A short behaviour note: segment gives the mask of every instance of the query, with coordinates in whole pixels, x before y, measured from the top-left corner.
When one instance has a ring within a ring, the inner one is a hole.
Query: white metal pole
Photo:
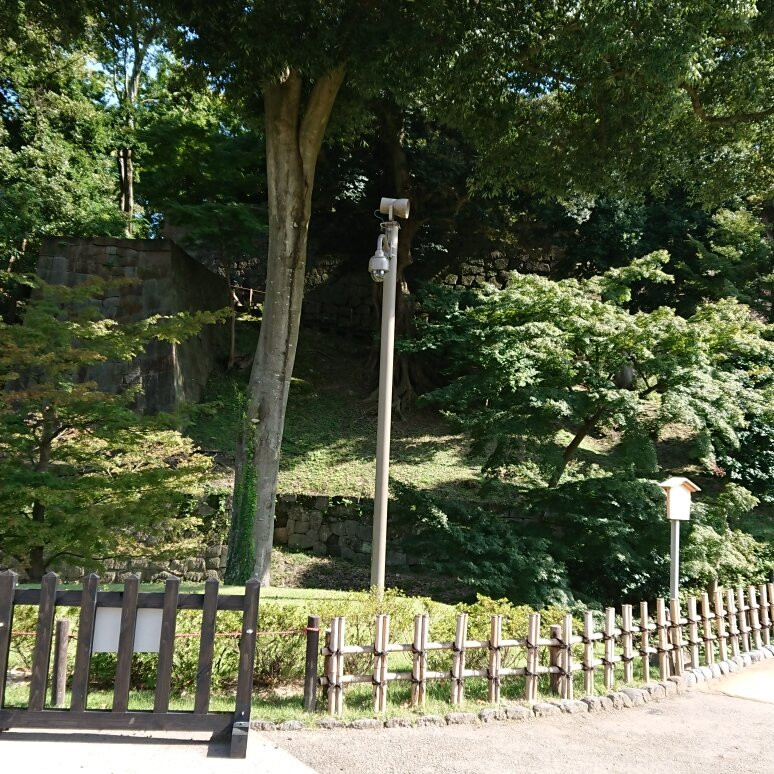
[[[679,560],[680,538],[680,521],[676,519],[670,520],[671,526],[671,548],[670,571],[670,599],[676,599],[678,594],[679,586]]]
[[[389,248],[390,267],[383,284],[378,411],[377,446],[371,570],[371,586],[383,591],[385,584],[388,492],[392,401],[396,293],[397,285],[397,251],[399,224],[391,221],[384,224]]]

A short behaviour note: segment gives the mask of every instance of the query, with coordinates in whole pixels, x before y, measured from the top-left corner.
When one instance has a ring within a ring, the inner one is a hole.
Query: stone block
[[[218,580],[220,579],[220,575],[219,570],[207,570],[205,573],[205,580],[213,579]]]
[[[477,716],[474,713],[464,712],[451,712],[446,715],[445,718],[448,725],[476,724],[477,720]]]
[[[277,729],[277,727],[275,723],[267,720],[258,719],[250,721],[250,729],[258,731],[273,731]]]
[[[478,714],[478,718],[485,723],[496,721],[503,721],[507,719],[507,715],[505,710],[501,708],[484,708]],[[464,712],[459,714],[465,714]]]
[[[204,555],[205,559],[210,558],[216,558],[220,557],[221,551],[221,544],[207,545],[204,550]]]
[[[643,691],[636,688],[627,688],[622,688],[620,692],[628,696],[631,701],[633,707],[644,705],[649,698]]]
[[[561,711],[558,705],[550,702],[537,702],[531,707],[535,717],[546,717],[557,716],[561,714]]]
[[[402,717],[394,717],[386,720],[384,723],[385,728],[408,728],[413,727],[414,724],[410,718]]]
[[[720,678],[723,674],[720,667],[717,663],[714,663],[708,667],[711,673],[713,679]]]
[[[589,712],[597,712],[608,711],[614,709],[612,700],[605,696],[586,696],[581,699],[582,702],[587,705]]]
[[[429,715],[424,715],[417,718],[416,725],[419,727],[445,727],[446,723],[445,718],[439,715],[427,714]]]
[[[386,551],[386,564],[389,566],[403,566],[407,564],[407,557],[405,553],[400,551]]]
[[[288,540],[288,527],[278,527],[274,529],[274,544],[283,545],[287,544]]]
[[[361,730],[378,729],[383,727],[383,722],[373,718],[361,718],[351,721],[348,726],[349,728]]]
[[[322,513],[318,511],[313,510],[308,512],[308,518],[310,529],[317,530],[321,527],[323,521],[323,517]]]
[[[534,716],[533,715],[529,708],[522,705],[515,704],[513,705],[507,705],[505,708],[506,717],[510,720],[525,720]]]
[[[660,699],[665,698],[666,692],[663,686],[658,683],[648,683],[642,686],[641,685],[641,690],[648,693],[651,699]]]
[[[730,673],[729,665],[727,661],[723,661],[717,662],[716,666],[719,668],[721,675],[726,675]]]
[[[359,524],[355,533],[357,537],[361,540],[365,542],[371,542],[373,534],[373,529],[372,525],[363,524]]]
[[[339,536],[345,535],[345,522],[337,520],[332,520],[328,522],[328,527],[332,534]]]
[[[277,730],[285,732],[286,731],[299,731],[304,730],[305,726],[302,722],[295,720],[287,720],[277,725]]]
[[[318,728],[330,730],[335,729],[345,728],[346,724],[337,718],[327,717],[317,719],[315,724]]]
[[[215,570],[217,571],[220,567],[220,557],[215,557],[213,558],[209,558],[205,560],[205,570]]]
[[[588,712],[588,705],[579,700],[564,699],[559,701],[558,704],[562,712],[568,714],[579,714]]]
[[[732,659],[725,662],[728,668],[730,674],[738,671],[742,668],[737,662]]]
[[[314,545],[315,541],[313,537],[305,534],[294,533],[289,535],[287,544],[289,548],[306,549],[310,548]]]
[[[328,547],[325,543],[321,543],[317,542],[312,547],[312,551],[313,555],[322,557],[327,555],[328,551]]]
[[[749,652],[749,656],[750,658],[752,663],[758,663],[763,660],[761,659],[763,658],[759,651],[753,651]]]
[[[631,698],[626,694],[620,691],[608,693],[607,696],[612,703],[613,707],[616,710],[633,707]]]
[[[329,503],[329,499],[327,496],[319,495],[314,498],[313,508],[319,511],[325,511],[328,507]]]
[[[665,695],[668,697],[677,695],[678,691],[678,687],[677,684],[669,680],[659,681],[659,685],[663,687],[665,691]]]
[[[749,653],[745,653],[741,655],[741,656],[743,664],[744,667],[748,667],[752,665],[752,661],[751,657]]]

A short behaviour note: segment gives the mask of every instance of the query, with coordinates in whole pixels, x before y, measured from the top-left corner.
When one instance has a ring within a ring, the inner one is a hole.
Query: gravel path
[[[774,772],[774,658],[683,695],[636,708],[612,712],[473,726],[435,728],[318,731],[277,734],[275,742],[322,774],[453,774],[496,774],[531,771],[579,774],[646,771],[650,774],[678,774],[698,772]]]

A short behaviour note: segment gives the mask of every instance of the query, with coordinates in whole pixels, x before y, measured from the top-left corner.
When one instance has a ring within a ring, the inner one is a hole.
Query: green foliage
[[[630,285],[643,280],[667,281],[661,267],[667,258],[662,252],[586,280],[552,281],[538,276],[514,274],[505,291],[459,294],[437,287],[428,289],[422,305],[427,318],[419,327],[419,337],[406,348],[436,351],[446,358],[450,383],[425,397],[446,411],[475,437],[474,449],[487,452],[486,474],[507,479],[524,460],[540,467],[551,486],[558,483],[586,437],[618,430],[642,442],[670,423],[680,423],[707,440],[704,458],[712,463],[713,437],[736,443],[736,430],[745,425],[745,413],[767,406],[774,353],[767,326],[741,305],[727,299],[703,306],[689,318],[682,318],[665,306],[652,312],[629,312]],[[569,430],[572,440],[557,445],[557,432]]]
[[[750,420],[748,427],[738,432],[738,447],[723,444],[717,457],[717,462],[721,469],[729,476],[731,480],[740,484],[765,503],[774,503],[774,423],[769,417],[758,417]]]
[[[722,587],[729,587],[767,582],[774,567],[774,556],[770,545],[759,542],[747,532],[737,529],[743,516],[757,506],[758,500],[742,487],[730,483],[712,503],[694,505],[688,538],[683,550],[681,572],[691,590],[704,590],[712,580]]]
[[[201,329],[202,325],[222,319],[223,313],[180,314],[165,318],[158,316],[127,325],[101,318],[94,303],[111,285],[97,281],[70,288],[41,283],[24,309],[23,325],[0,324],[0,491],[4,520],[0,528],[0,540],[4,554],[15,558],[32,579],[39,577],[51,563],[66,556],[95,568],[103,557],[133,554],[143,537],[171,532],[179,542],[194,520],[193,516],[177,518],[175,514],[185,501],[200,490],[210,468],[208,460],[194,453],[191,441],[177,432],[170,417],[141,417],[131,409],[136,387],[111,395],[99,389],[89,369],[104,363],[132,361],[151,340],[179,342]]]

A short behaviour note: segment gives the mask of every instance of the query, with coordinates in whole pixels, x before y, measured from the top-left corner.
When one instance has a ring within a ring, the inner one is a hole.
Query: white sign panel
[[[121,616],[121,608],[107,607],[97,607],[92,652],[118,652]],[[134,652],[159,652],[162,620],[162,609],[139,608],[137,614],[134,643]]]

